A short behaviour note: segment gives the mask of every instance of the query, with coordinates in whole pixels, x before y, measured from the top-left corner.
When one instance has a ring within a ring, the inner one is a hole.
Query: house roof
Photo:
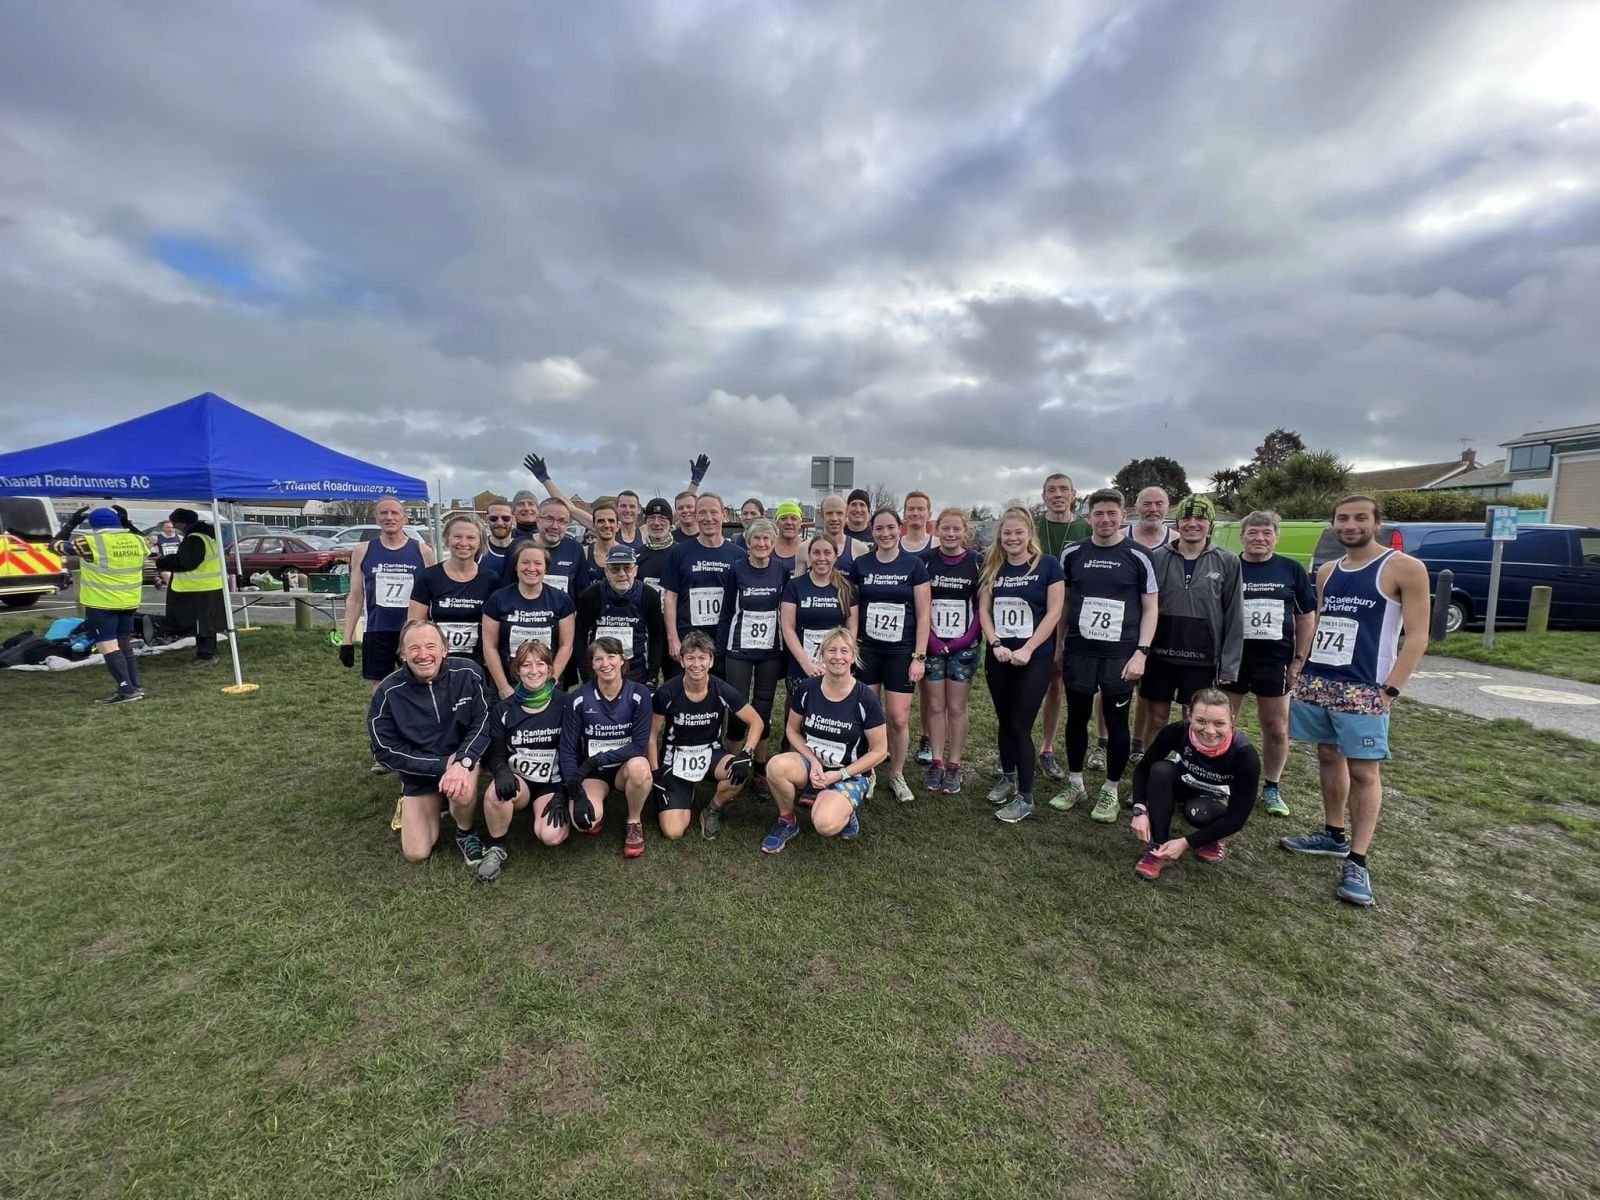
[[[1528,443],[1536,443],[1559,439],[1600,435],[1600,423],[1529,432],[1500,444],[1507,447]]]
[[[1458,458],[1446,462],[1398,467],[1351,473],[1350,486],[1367,491],[1378,491],[1419,489],[1463,475],[1475,475],[1475,469]]]
[[[1506,472],[1506,459],[1500,459],[1484,465],[1476,470],[1429,485],[1425,490],[1446,490],[1485,487],[1515,483],[1515,479]]]

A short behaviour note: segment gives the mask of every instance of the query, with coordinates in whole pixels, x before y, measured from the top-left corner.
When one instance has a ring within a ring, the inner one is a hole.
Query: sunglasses
[[[505,516],[488,516],[486,520],[490,523],[511,523],[515,519],[511,516],[507,515]]]

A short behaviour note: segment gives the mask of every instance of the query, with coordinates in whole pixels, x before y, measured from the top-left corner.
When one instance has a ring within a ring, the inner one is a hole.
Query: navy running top
[[[653,694],[653,715],[664,719],[664,737],[660,762],[662,769],[676,774],[675,765],[687,770],[692,766],[693,777],[687,782],[697,782],[704,777],[715,751],[720,747],[728,717],[744,708],[747,702],[737,689],[715,676],[708,677],[706,695],[700,701],[691,700],[686,694],[684,677],[680,675],[667,681]],[[687,751],[685,762],[678,764],[677,755],[679,751]]]
[[[564,723],[561,744],[561,769],[566,780],[576,779],[580,765],[590,758],[598,758],[600,768],[617,766],[631,758],[646,756],[653,712],[650,691],[645,685],[625,680],[617,697],[608,701],[600,694],[596,682],[592,680],[584,684],[575,696]]]
[[[931,614],[929,654],[945,654],[964,651],[976,643],[982,631],[977,622],[976,604],[981,566],[979,556],[971,550],[964,550],[956,562],[948,562],[935,542],[922,556],[930,574]]]
[[[378,537],[364,543],[362,567],[365,601],[366,630],[372,632],[396,632],[405,625],[415,584],[425,565],[422,555],[420,542],[407,536],[404,545],[397,549],[387,548]]]
[[[916,628],[915,591],[918,586],[929,584],[930,576],[925,562],[917,555],[899,549],[893,562],[883,564],[875,551],[851,561],[849,575],[860,611],[859,626],[861,645],[881,653],[910,653],[915,650]]]
[[[835,770],[853,763],[866,752],[866,732],[886,724],[882,706],[870,687],[858,681],[843,701],[832,701],[823,692],[824,677],[812,677],[801,681],[793,690],[791,700],[792,710],[800,715],[802,736],[808,748],[826,770]]]
[[[485,603],[483,615],[500,622],[498,651],[502,660],[508,667],[517,650],[527,641],[542,641],[554,652],[561,648],[559,623],[563,617],[575,614],[575,603],[567,594],[549,586],[547,580],[537,598],[527,598],[516,585],[498,589]]]
[[[1380,587],[1383,569],[1394,552],[1387,550],[1362,568],[1346,569],[1342,557],[1334,565],[1322,587],[1321,607],[1310,653],[1301,674],[1324,679],[1376,687],[1388,677],[1396,657],[1401,623],[1401,605],[1383,593]]]
[[[567,711],[571,704],[571,695],[556,687],[549,703],[537,713],[526,710],[515,696],[504,698],[495,707],[490,720],[491,745],[485,756],[485,766],[494,772],[503,764],[509,766],[516,775],[527,781],[534,796],[545,794],[539,785],[555,785],[563,780],[560,765],[560,744]]]
[[[1243,663],[1288,664],[1293,657],[1295,644],[1295,615],[1316,611],[1315,588],[1306,569],[1295,559],[1275,554],[1265,561],[1254,562],[1240,556],[1243,597]]]
[[[838,591],[832,584],[817,585],[807,571],[789,580],[784,589],[782,603],[794,605],[794,622],[796,634],[814,662],[819,651],[823,636],[832,629],[848,626],[849,605],[851,590],[847,580],[845,586],[846,604],[841,607]],[[790,677],[799,677],[805,674],[801,663],[791,654],[789,668]]]
[[[744,661],[768,661],[784,654],[778,619],[778,609],[790,572],[773,557],[765,568],[756,568],[747,556],[735,561],[726,581],[717,645],[725,647],[728,657]]]
[[[998,643],[1010,649],[1018,649],[1033,636],[1047,614],[1050,587],[1064,580],[1060,561],[1042,553],[1036,565],[1002,563],[991,589],[991,616]],[[1032,652],[1036,654],[1052,652],[1055,644],[1055,629]]]
[[[682,542],[670,553],[662,578],[662,591],[677,596],[676,631],[680,638],[697,629],[717,639],[718,651],[725,649],[720,630],[725,590],[736,561],[747,560],[746,554],[726,541],[716,548],[708,548],[696,539]]]
[[[1159,594],[1159,587],[1149,552],[1126,536],[1113,546],[1100,547],[1090,540],[1067,544],[1060,556],[1068,595],[1065,616],[1067,654],[1116,660],[1128,658],[1137,650],[1144,594]]]
[[[547,563],[544,579],[545,585],[573,596],[581,589],[585,558],[583,545],[571,537],[564,536],[556,546],[547,548]],[[524,537],[516,540],[507,550],[501,574],[502,586],[512,586],[518,581],[513,565],[515,552],[519,543],[532,540]]]
[[[426,606],[428,618],[440,626],[449,654],[469,657],[481,662],[481,619],[486,602],[501,586],[490,569],[480,564],[474,578],[464,583],[450,578],[443,563],[425,568],[419,575],[411,596],[412,601]]]

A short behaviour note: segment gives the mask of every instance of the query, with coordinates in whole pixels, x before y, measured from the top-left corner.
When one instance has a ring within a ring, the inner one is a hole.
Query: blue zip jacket
[[[573,780],[578,778],[579,767],[590,757],[597,759],[596,766],[601,769],[619,765],[632,757],[646,757],[652,722],[653,708],[650,690],[644,685],[624,679],[622,689],[614,701],[607,701],[599,692],[595,681],[586,682],[575,695],[563,726],[560,755],[563,778]],[[592,744],[595,740],[619,743],[614,749],[594,751]]]
[[[369,708],[369,730],[374,759],[401,773],[426,776],[442,776],[452,759],[466,759],[475,767],[490,741],[489,718],[492,707],[483,671],[476,663],[464,658],[448,658],[433,681],[418,681],[406,667],[395,670],[378,685]]]

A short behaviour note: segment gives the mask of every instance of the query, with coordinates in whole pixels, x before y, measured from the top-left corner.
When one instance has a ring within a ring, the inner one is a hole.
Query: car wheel
[[[1445,626],[1447,634],[1462,631],[1470,615],[1466,601],[1456,599],[1452,599],[1447,606]]]
[[[21,608],[28,607],[37,602],[40,597],[39,592],[23,595],[9,595],[0,597],[0,604],[7,608]]]

